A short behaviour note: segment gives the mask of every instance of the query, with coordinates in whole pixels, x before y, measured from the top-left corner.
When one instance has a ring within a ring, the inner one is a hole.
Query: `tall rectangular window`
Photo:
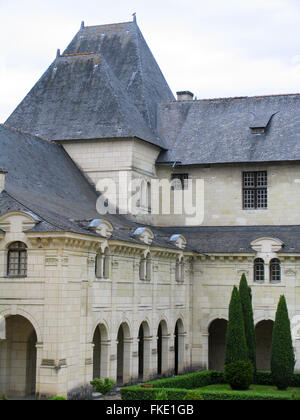
[[[172,174],[172,189],[175,190],[184,190],[188,189],[189,175],[187,174]]]
[[[254,209],[268,209],[268,176],[267,171],[262,171],[258,172],[243,172],[243,207],[245,210]]]

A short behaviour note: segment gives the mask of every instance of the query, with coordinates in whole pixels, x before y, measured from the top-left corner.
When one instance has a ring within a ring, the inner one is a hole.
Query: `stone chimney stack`
[[[180,101],[192,101],[194,98],[194,94],[192,92],[188,91],[179,91],[181,92],[177,92],[177,100]]]
[[[6,177],[7,172],[0,168],[0,194],[4,189],[5,191]]]

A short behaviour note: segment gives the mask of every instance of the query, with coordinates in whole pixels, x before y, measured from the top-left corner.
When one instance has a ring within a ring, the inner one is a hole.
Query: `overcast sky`
[[[175,92],[179,90],[191,90],[199,98],[204,98],[300,92],[300,0],[122,0],[52,0],[48,2],[40,0],[0,0],[0,37],[1,41],[0,70],[0,123],[4,121],[28,92],[54,59],[58,48],[64,50],[79,29],[82,19],[87,25],[93,25],[128,21],[132,19],[132,13],[136,12],[139,25],[171,88]]]

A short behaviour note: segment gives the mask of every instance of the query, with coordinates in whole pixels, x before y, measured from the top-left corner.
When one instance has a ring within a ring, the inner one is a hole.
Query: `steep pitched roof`
[[[161,153],[157,163],[176,162],[184,165],[259,162],[300,161],[300,95],[286,95],[255,97],[231,98],[181,102],[166,102],[159,105],[159,128],[161,136],[165,139],[169,150]]]
[[[66,140],[137,137],[165,149],[165,143],[157,136],[156,125],[157,105],[160,100],[172,100],[173,96],[136,23],[131,23],[82,28],[62,56],[58,56],[46,72],[23,101],[8,119],[6,124],[52,140]]]
[[[164,100],[174,100],[174,97],[163,75],[136,22],[128,22],[116,24],[87,27],[83,27],[75,37],[64,53],[69,54],[91,52],[98,52],[105,57],[108,64],[120,82],[123,88],[132,100],[151,129],[156,132],[157,122],[157,107],[158,103]]]

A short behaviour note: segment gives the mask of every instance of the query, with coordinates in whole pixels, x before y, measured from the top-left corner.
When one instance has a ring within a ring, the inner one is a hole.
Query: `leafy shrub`
[[[155,400],[159,401],[162,400],[168,400],[168,395],[166,391],[162,389],[162,390],[157,393],[156,396]]]
[[[114,387],[116,382],[108,378],[103,379],[105,380],[97,379],[96,379],[90,382],[96,392],[103,394],[101,395],[106,395],[110,393]]]
[[[8,399],[6,395],[4,393],[2,396],[2,400],[5,401],[9,400]]]
[[[52,398],[51,397],[51,401],[57,401],[66,400],[66,398],[60,396],[56,396]]]
[[[74,389],[68,393],[68,400],[79,401],[85,401],[92,400],[93,389],[91,386],[87,385],[86,385]]]
[[[286,390],[290,383],[291,383],[295,365],[295,358],[292,340],[290,323],[286,301],[284,296],[281,295],[277,310],[276,318],[273,330],[272,345],[272,349],[271,366],[273,382],[277,386],[279,390]]]
[[[203,396],[200,391],[194,390],[196,391],[189,391],[186,395],[185,399],[183,399],[187,401],[198,400],[204,400]]]
[[[254,380],[254,370],[251,362],[238,361],[225,366],[224,376],[227,383],[228,382],[233,390],[248,390],[250,386]]]

